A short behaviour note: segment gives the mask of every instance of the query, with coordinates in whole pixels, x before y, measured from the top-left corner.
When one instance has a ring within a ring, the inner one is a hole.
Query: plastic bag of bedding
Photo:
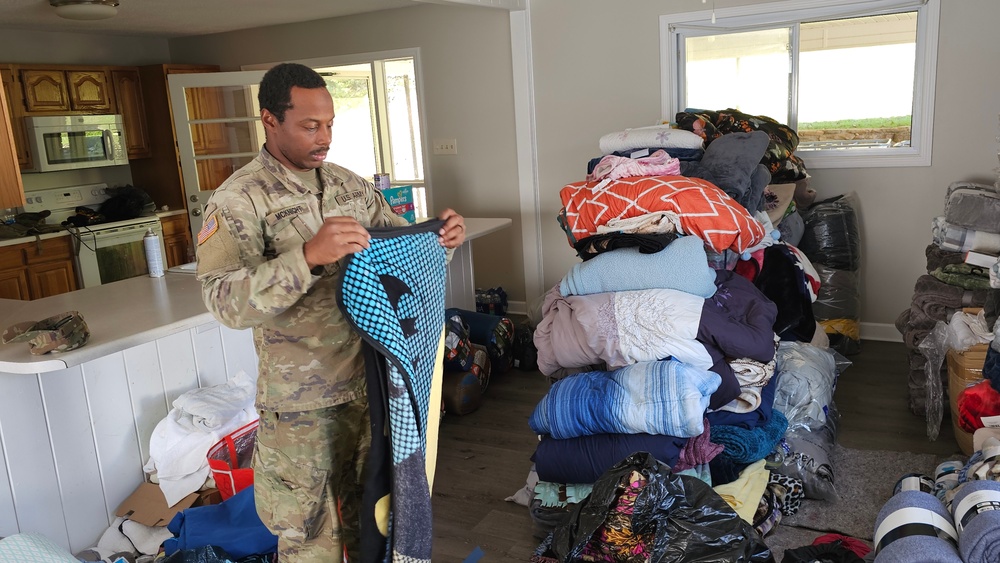
[[[623,560],[626,555],[660,563],[774,563],[774,557],[757,532],[736,513],[709,485],[694,477],[672,473],[669,467],[646,452],[638,452],[629,456],[606,472],[594,485],[591,495],[575,507],[566,523],[558,526],[536,551],[531,561],[573,562],[587,560]]]
[[[799,428],[818,429],[826,425],[833,402],[833,397],[838,375],[836,357],[830,350],[819,348],[807,343],[788,341],[781,341],[776,352],[776,375],[778,379],[773,407],[787,418],[789,431]]]
[[[776,473],[800,479],[803,483],[803,490],[806,498],[833,501],[839,499],[835,486],[835,477],[831,454],[835,443],[836,427],[836,416],[829,416],[827,424],[818,429],[813,430],[803,427],[788,431],[767,459],[766,467]]]
[[[861,243],[856,212],[857,204],[856,196],[853,192],[846,195],[838,196],[816,203],[808,209],[804,217],[805,230],[799,247],[814,264],[822,264],[832,269],[855,271],[859,268]]]

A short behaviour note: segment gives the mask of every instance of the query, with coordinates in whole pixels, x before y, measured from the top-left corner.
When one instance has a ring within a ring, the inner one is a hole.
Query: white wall
[[[426,143],[435,138],[457,138],[458,155],[432,156],[429,164],[434,212],[450,206],[467,217],[512,217],[513,227],[474,241],[476,283],[481,287],[503,285],[512,300],[524,300],[524,277],[514,136],[513,99],[509,16],[506,11],[468,6],[447,6],[430,4],[353,16],[170,40],[172,62],[210,61],[232,71],[245,65],[419,47],[423,74],[428,129]]]
[[[942,212],[944,192],[951,181],[963,180],[994,181],[992,169],[997,166],[1000,77],[991,61],[1000,60],[1000,42],[993,40],[995,22],[1000,21],[1000,3],[993,0],[942,0],[932,166],[916,168],[809,170],[820,199],[854,190],[858,195],[863,250],[862,322],[891,324],[900,312],[909,307],[915,279],[925,272],[924,248],[931,242],[930,220]],[[629,0],[626,11],[621,3],[598,0],[537,0],[529,4],[531,21],[545,286],[553,286],[576,260],[554,218],[560,207],[558,190],[567,183],[584,179],[586,160],[598,155],[598,138],[607,132],[657,123],[660,118],[658,15],[707,9],[699,0],[666,3],[654,0]],[[754,3],[745,1],[714,0],[717,8]]]

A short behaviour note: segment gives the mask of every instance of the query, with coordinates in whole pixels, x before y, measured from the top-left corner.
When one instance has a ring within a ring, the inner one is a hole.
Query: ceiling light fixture
[[[98,20],[114,17],[117,13],[118,0],[49,0],[57,15],[63,18],[75,20]]]

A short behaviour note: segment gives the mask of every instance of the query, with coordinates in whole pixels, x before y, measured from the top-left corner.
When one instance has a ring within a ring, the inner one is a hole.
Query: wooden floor
[[[503,499],[523,487],[531,464],[529,459],[537,440],[526,423],[535,405],[548,388],[541,373],[511,370],[491,379],[482,408],[466,416],[447,415],[442,422],[433,499],[434,521],[434,543],[433,562],[438,563],[462,562],[478,547],[485,553],[482,562],[526,562],[539,542],[532,534],[532,523],[526,508]],[[932,443],[926,438],[926,422],[908,411],[906,350],[902,344],[865,340],[860,354],[848,358],[854,363],[841,375],[834,398],[841,417],[838,441],[844,446],[860,449],[881,449],[945,455],[959,452],[946,414],[938,439]]]

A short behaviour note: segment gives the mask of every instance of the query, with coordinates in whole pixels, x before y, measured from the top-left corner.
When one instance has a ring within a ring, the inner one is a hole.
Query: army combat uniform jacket
[[[262,148],[258,156],[228,179],[212,195],[204,211],[205,224],[198,235],[197,266],[205,304],[220,322],[235,329],[252,327],[259,360],[257,408],[274,412],[301,411],[329,407],[365,396],[364,369],[360,338],[348,325],[335,301],[341,263],[308,269],[302,245],[322,227],[324,215],[350,216],[366,227],[406,226],[408,221],[394,214],[384,197],[369,182],[348,170],[328,162],[320,168],[321,190],[307,185]]]

